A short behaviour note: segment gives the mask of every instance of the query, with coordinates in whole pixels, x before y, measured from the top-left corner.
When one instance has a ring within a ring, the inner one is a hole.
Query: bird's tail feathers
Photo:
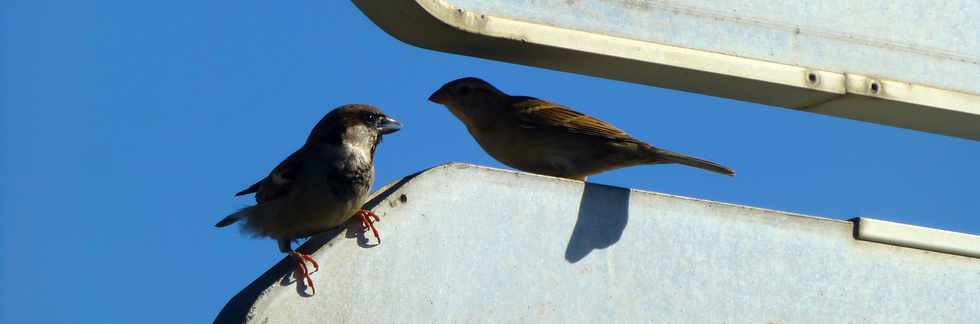
[[[680,153],[657,148],[653,148],[655,153],[657,162],[668,162],[677,163],[710,171],[730,176],[734,176],[735,172],[731,169],[713,162],[697,158]]]
[[[215,227],[221,228],[235,223],[240,220],[244,218],[245,214],[245,209],[244,209],[237,212],[227,216],[216,224],[215,223]]]

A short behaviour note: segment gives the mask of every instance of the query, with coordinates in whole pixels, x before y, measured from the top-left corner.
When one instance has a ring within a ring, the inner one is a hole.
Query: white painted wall
[[[384,243],[378,247],[358,244],[362,236],[335,231],[311,240],[302,249],[313,254],[322,268],[312,276],[318,291],[314,297],[304,296],[291,274],[295,262],[287,259],[272,268],[231,300],[215,321],[219,322],[302,323],[370,322],[375,323],[483,322],[706,323],[973,323],[980,317],[980,259],[857,240],[852,235],[852,223],[748,207],[460,164],[439,166],[381,189],[369,205],[384,218],[378,225]]]

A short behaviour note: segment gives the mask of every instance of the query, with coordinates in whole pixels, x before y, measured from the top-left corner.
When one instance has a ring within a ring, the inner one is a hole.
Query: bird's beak
[[[393,133],[401,129],[402,127],[401,123],[393,118],[385,116],[381,121],[377,129],[382,134],[388,134]]]
[[[435,92],[427,99],[432,102],[441,104],[445,104],[448,98],[447,94],[446,96],[447,91],[443,91],[445,90],[441,88]]]

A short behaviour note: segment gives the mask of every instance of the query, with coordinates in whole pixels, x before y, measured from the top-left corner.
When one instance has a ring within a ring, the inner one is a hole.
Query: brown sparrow
[[[732,176],[734,171],[716,163],[652,146],[634,138],[608,123],[554,103],[530,97],[508,95],[481,79],[469,77],[452,81],[444,85],[430,96],[429,100],[443,105],[465,125],[470,133],[486,152],[501,163],[523,171],[584,181],[588,176],[613,169],[646,164],[678,163]]]
[[[297,269],[315,294],[314,288],[305,261],[311,262],[315,272],[319,267],[311,256],[292,251],[291,242],[339,226],[353,215],[360,218],[365,229],[369,228],[381,241],[370,217],[380,220],[373,212],[361,209],[367,198],[374,179],[373,161],[375,150],[384,135],[400,130],[401,124],[370,105],[352,104],[339,107],[330,112],[316,124],[304,145],[274,168],[269,175],[235,196],[255,193],[256,205],[243,208],[217,223],[215,227],[224,227],[243,220],[243,229],[257,236],[268,237],[278,241],[279,250],[295,258],[299,264]]]

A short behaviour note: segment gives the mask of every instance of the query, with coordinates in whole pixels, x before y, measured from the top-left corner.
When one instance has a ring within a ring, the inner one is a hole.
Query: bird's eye
[[[380,118],[380,115],[378,114],[370,114],[366,116],[367,121],[373,122],[376,121]]]
[[[472,90],[472,88],[468,86],[462,86],[458,89],[458,93],[461,95],[468,95]]]

